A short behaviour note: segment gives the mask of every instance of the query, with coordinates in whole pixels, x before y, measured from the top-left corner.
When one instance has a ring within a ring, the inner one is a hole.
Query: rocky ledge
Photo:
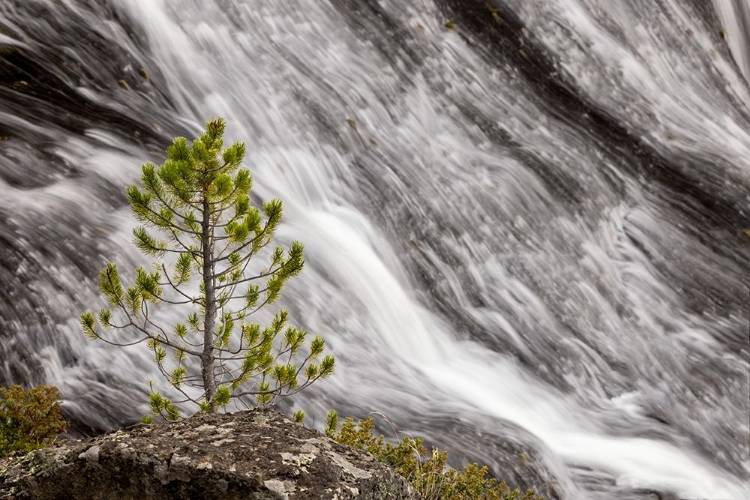
[[[345,447],[317,432],[294,423],[282,415],[271,410],[253,410],[231,414],[200,414],[173,424],[139,425],[90,439],[65,441],[27,455],[0,462],[0,498],[68,499],[73,498],[102,499],[260,499],[417,499],[417,495],[406,480],[368,454]]]

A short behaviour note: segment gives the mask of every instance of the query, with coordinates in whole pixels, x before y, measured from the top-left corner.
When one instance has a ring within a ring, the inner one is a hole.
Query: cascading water
[[[737,63],[745,77],[746,81],[750,81],[750,3],[743,0],[713,0],[720,21],[722,25],[727,27],[727,30],[722,31],[723,36],[727,37],[729,45]]]
[[[514,484],[537,488],[550,499],[647,499],[655,492],[673,492],[681,498],[744,499],[750,491],[750,349],[747,324],[750,209],[750,7],[740,0],[534,0],[278,0],[3,0],[0,4],[0,360],[0,383],[52,383],[60,386],[75,433],[94,432],[124,424],[145,413],[146,377],[158,377],[145,348],[115,349],[85,341],[76,323],[79,312],[100,306],[95,273],[109,259],[128,268],[145,261],[129,242],[132,226],[122,187],[136,180],[142,161],[157,161],[171,136],[193,136],[210,116],[226,116],[231,140],[246,140],[258,198],[282,197],[286,210],[279,240],[305,242],[308,265],[282,300],[296,323],[326,338],[339,363],[336,375],[293,402],[321,419],[328,407],[359,417],[378,409],[402,428],[450,450],[456,466],[477,459]]]

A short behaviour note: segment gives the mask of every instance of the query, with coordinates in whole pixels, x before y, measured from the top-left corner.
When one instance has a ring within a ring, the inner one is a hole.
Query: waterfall
[[[103,306],[96,287],[97,270],[110,260],[129,270],[148,262],[130,242],[133,226],[123,187],[137,180],[142,161],[162,161],[164,147],[176,135],[194,136],[211,116],[226,117],[228,139],[246,141],[256,202],[279,196],[286,204],[279,242],[304,241],[306,270],[288,285],[281,303],[295,323],[324,338],[337,360],[337,373],[287,404],[307,410],[319,428],[329,407],[360,418],[379,410],[397,427],[451,452],[452,466],[478,460],[511,483],[560,499],[648,499],[653,492],[671,492],[681,498],[744,499],[750,491],[750,340],[747,332],[750,206],[750,12],[744,0],[532,0],[234,0],[6,0],[0,6],[0,385],[50,383],[60,387],[73,435],[91,434],[132,422],[147,412],[147,378],[160,378],[145,347],[118,349],[85,340],[78,326],[78,314]],[[179,316],[165,307],[158,314],[167,324]]]

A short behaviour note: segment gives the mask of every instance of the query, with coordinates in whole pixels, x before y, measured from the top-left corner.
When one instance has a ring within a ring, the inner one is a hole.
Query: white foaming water
[[[750,4],[743,0],[712,0],[718,14],[720,20],[725,29],[726,36],[730,47],[737,63],[745,77],[746,81],[750,82],[750,47],[747,42],[750,42]]]
[[[265,199],[276,196],[285,200],[286,224],[278,233],[281,243],[300,238],[306,244],[308,268],[290,288],[286,301],[298,322],[327,338],[341,364],[334,380],[322,383],[299,403],[322,409],[327,401],[344,401],[362,415],[377,408],[406,426],[415,413],[439,410],[487,437],[504,421],[512,422],[538,439],[565,498],[628,498],[627,489],[671,490],[686,498],[745,498],[750,488],[746,446],[729,443],[720,426],[731,426],[747,437],[747,425],[737,420],[747,408],[736,405],[746,379],[697,397],[687,381],[702,389],[696,356],[741,374],[749,368],[741,353],[724,351],[711,334],[720,327],[735,329],[741,320],[693,313],[654,255],[699,265],[686,256],[666,256],[664,248],[684,246],[696,260],[715,258],[710,248],[668,220],[661,206],[606,158],[575,126],[547,111],[543,96],[531,95],[513,67],[490,67],[466,39],[443,28],[444,16],[431,1],[379,2],[385,13],[402,22],[413,58],[399,45],[378,48],[382,18],[321,1],[244,2],[153,0],[121,0],[117,5],[145,32],[146,48],[123,42],[123,48],[150,62],[181,121],[195,131],[208,116],[226,116],[230,138],[247,141],[256,194]],[[509,2],[539,41],[561,61],[561,70],[581,92],[661,151],[679,155],[697,151],[722,159],[721,168],[750,183],[748,125],[732,106],[749,102],[747,85],[721,52],[712,53],[710,37],[696,24],[687,45],[710,54],[694,58],[674,42],[691,12],[679,2],[660,2],[673,16],[649,16],[635,10],[644,2],[623,2],[615,7],[602,0],[517,1]],[[63,180],[31,191],[5,186],[0,209],[15,209],[27,223],[34,213],[62,207],[93,226],[91,241],[105,240],[95,252],[126,267],[144,261],[129,244],[131,222],[125,209],[112,210],[96,197],[100,178],[118,186],[136,180],[134,165],[151,157],[105,131],[90,129],[84,138],[49,132],[58,156],[86,171],[84,184]],[[116,350],[83,343],[73,313],[56,327],[86,364],[64,364],[48,349],[47,378],[71,393],[93,390],[112,395],[112,388],[89,375],[119,372],[124,379],[158,378],[143,349]],[[588,202],[573,211],[520,155],[497,145],[460,108],[467,105],[484,113],[518,145],[573,183]],[[673,427],[658,425],[650,415],[661,384],[666,384]],[[45,282],[38,289],[59,311],[76,310],[76,300],[63,299]],[[54,269],[65,290],[77,291],[79,270]],[[712,458],[713,447],[742,461],[731,471]],[[417,262],[430,262],[434,283],[421,285]],[[595,487],[580,481],[584,469],[612,484]],[[467,317],[483,335],[457,329],[457,317]],[[410,424],[414,433],[427,433],[440,443],[440,431]],[[460,450],[460,436],[446,436],[442,443]],[[177,315],[163,310],[164,321],[177,321]],[[621,189],[613,188],[609,175],[622,180]],[[516,347],[504,353],[493,341]],[[87,9],[67,1],[85,17]],[[437,304],[451,303],[448,313]]]

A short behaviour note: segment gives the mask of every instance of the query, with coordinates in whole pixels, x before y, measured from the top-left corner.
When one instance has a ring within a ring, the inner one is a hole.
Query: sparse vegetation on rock
[[[60,392],[56,387],[44,385],[25,390],[20,385],[14,385],[9,388],[0,388],[0,457],[16,452],[26,452],[42,448],[55,440],[58,435],[66,430],[67,425],[60,412]]]
[[[447,468],[448,453],[434,448],[430,451],[425,447],[423,439],[405,436],[395,445],[386,441],[382,435],[375,436],[374,418],[369,418],[356,423],[348,417],[339,428],[336,412],[330,411],[326,421],[326,434],[338,442],[358,450],[367,451],[377,459],[393,468],[410,482],[425,500],[543,500],[530,490],[523,494],[519,489],[511,490],[507,484],[489,476],[487,467],[473,463],[460,470]]]

